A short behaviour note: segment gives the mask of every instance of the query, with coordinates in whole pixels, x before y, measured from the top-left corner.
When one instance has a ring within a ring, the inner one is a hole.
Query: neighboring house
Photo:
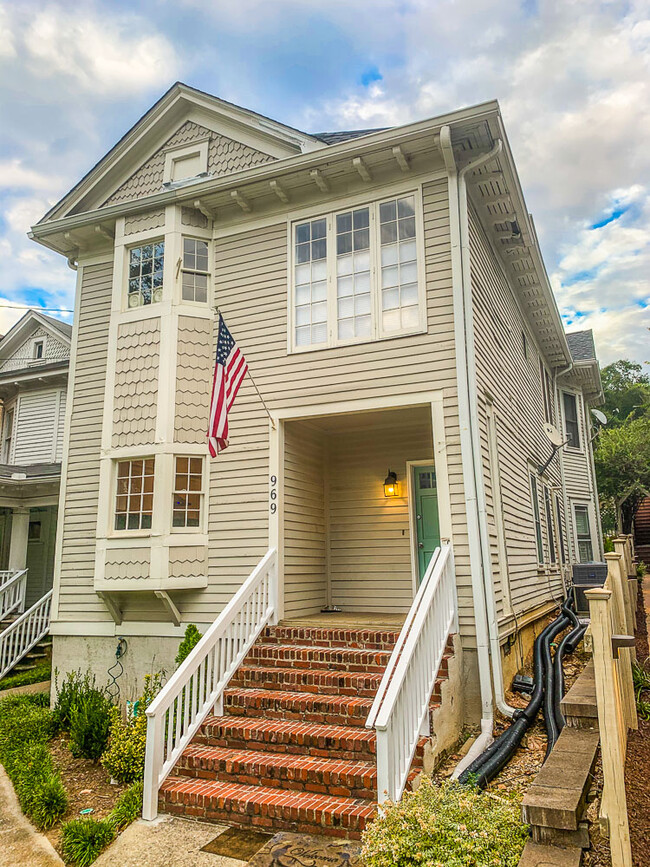
[[[330,668],[353,658],[356,646],[391,648],[423,579],[438,573],[430,554],[441,545],[457,591],[456,661],[435,722],[438,749],[453,742],[464,718],[491,728],[494,701],[504,708],[504,686],[528,649],[539,623],[561,600],[573,561],[588,556],[586,526],[595,558],[601,551],[591,460],[588,407],[600,395],[596,359],[574,356],[565,336],[497,106],[492,102],[393,129],[310,135],[177,83],[32,230],[34,239],[65,256],[78,271],[68,424],[66,429],[53,621],[54,663],[61,671],[88,665],[101,677],[112,664],[118,635],[129,642],[121,686],[130,695],[150,668],[171,670],[184,624],[211,625],[269,550],[277,588],[269,603],[272,619],[303,623],[303,631],[274,633],[276,642],[329,643],[328,623],[346,625],[347,646]],[[205,438],[215,349],[217,304],[249,363],[257,388],[246,378],[230,415],[230,448],[210,461]],[[228,712],[261,716],[265,700],[276,702],[275,717],[315,719],[295,704],[280,661],[305,658],[314,670],[325,664],[303,647],[274,652],[265,646],[224,701]],[[382,676],[375,667],[360,688],[352,661],[357,726],[362,726]],[[563,426],[576,439],[540,473],[553,451],[543,425]],[[249,682],[259,668],[278,691],[260,698]],[[320,717],[327,730],[344,726],[332,700]],[[384,638],[360,635],[360,625],[383,631]],[[336,695],[337,706],[353,716],[350,699]],[[327,605],[340,607],[341,615],[320,614]],[[258,660],[273,659],[280,670],[266,669]],[[326,694],[322,673],[312,681]]]
[[[67,386],[72,327],[68,324],[30,309],[0,341],[0,398],[3,408],[0,450],[0,571],[28,569],[26,603],[28,608],[52,588]]]
[[[634,519],[634,540],[636,557],[650,567],[650,497],[648,497],[641,502]]]

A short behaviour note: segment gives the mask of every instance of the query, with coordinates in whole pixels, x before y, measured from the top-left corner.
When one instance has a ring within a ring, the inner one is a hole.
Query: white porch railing
[[[22,612],[24,609],[27,581],[27,575],[28,569],[18,571],[16,570],[0,572],[0,621],[15,611]]]
[[[13,668],[36,644],[48,634],[50,624],[51,606],[53,591],[51,590],[23,613],[4,630],[0,634],[0,679]]]
[[[156,817],[159,788],[212,709],[219,715],[222,711],[224,689],[264,627],[274,621],[277,611],[278,587],[276,549],[270,549],[187,658],[165,685],[146,711],[148,719],[144,781],[143,818],[151,820]]]
[[[424,734],[429,734],[429,709],[430,699],[450,632],[457,630],[457,606],[455,574],[452,547],[444,544],[434,552],[389,661],[365,726],[375,729],[377,738],[377,777],[378,801],[399,800],[404,790],[419,738]]]

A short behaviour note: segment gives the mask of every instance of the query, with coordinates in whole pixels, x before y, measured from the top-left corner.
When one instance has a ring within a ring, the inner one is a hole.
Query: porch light
[[[399,485],[397,481],[397,475],[389,469],[388,474],[384,482],[384,497],[399,497]]]

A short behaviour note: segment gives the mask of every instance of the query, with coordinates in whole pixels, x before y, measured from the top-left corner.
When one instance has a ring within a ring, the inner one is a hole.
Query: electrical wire
[[[0,304],[0,308],[13,309],[19,309],[27,311],[32,310],[36,312],[51,312],[70,313],[74,313],[74,309],[62,308],[31,307],[24,305]]]

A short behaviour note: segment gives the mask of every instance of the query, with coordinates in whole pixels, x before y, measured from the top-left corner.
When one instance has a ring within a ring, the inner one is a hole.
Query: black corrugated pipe
[[[561,701],[564,696],[564,682],[563,659],[566,654],[573,652],[582,638],[587,627],[581,623],[573,610],[573,600],[571,596],[561,610],[570,618],[574,628],[564,636],[557,649],[554,660],[554,702],[553,700],[556,725],[559,733],[564,727],[566,722],[561,709]],[[551,751],[547,749],[547,755]]]
[[[550,640],[542,646],[543,668],[543,702],[542,706],[544,723],[547,736],[547,747],[546,756],[547,758],[559,735],[559,731],[556,720],[554,699],[555,695],[554,686],[554,670],[550,644]],[[553,624],[560,627],[554,632],[556,636],[572,623],[563,606],[560,616]]]
[[[467,783],[471,775],[479,787],[484,788],[487,784],[507,763],[518,747],[526,731],[535,720],[542,705],[544,694],[544,661],[545,649],[550,657],[549,642],[570,623],[569,619],[562,611],[556,619],[543,630],[535,641],[533,652],[533,671],[534,687],[528,705],[518,713],[513,722],[491,746],[480,755],[463,772],[459,778],[459,783]]]

